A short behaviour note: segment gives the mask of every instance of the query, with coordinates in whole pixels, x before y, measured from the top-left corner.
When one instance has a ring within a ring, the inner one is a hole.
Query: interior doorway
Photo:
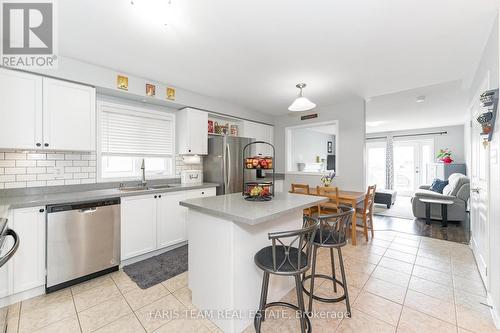
[[[423,139],[413,139],[395,140],[394,143],[393,167],[394,177],[394,188],[398,193],[400,195],[407,196],[411,196],[419,186],[425,183],[427,178],[427,165],[433,162],[434,143],[434,139]]]

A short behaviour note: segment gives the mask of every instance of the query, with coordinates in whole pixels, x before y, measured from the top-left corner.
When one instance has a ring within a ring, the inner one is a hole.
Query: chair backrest
[[[373,208],[376,190],[376,185],[370,185],[372,186],[368,186],[367,192],[365,196],[364,203],[364,208],[366,212],[366,214],[371,216],[371,215],[373,212]]]
[[[279,273],[284,265],[288,263],[292,267],[294,268],[296,273],[301,273],[309,269],[311,263],[312,243],[319,226],[319,220],[315,218],[304,216],[303,221],[303,228],[289,231],[269,233],[268,235],[270,240],[272,240],[272,252],[273,270],[275,273]],[[279,263],[277,259],[276,248],[278,246],[285,247],[285,256]],[[303,267],[299,267],[304,255],[303,252],[305,252],[307,264]],[[292,246],[300,250],[296,252],[291,250]],[[288,270],[283,272],[287,274],[293,273]],[[290,257],[294,255],[298,256],[295,259]],[[292,238],[289,243],[285,240]]]
[[[327,197],[329,198],[329,202],[334,204],[339,205],[339,192],[338,187],[334,187],[328,186],[329,187],[321,186],[317,186],[317,194],[321,196]]]
[[[310,189],[309,185],[305,184],[291,184],[292,190],[293,193],[304,194],[310,194]]]
[[[347,232],[351,219],[353,213],[355,208],[340,205],[337,210],[338,212],[334,214],[323,215],[319,216],[320,225],[317,233],[319,233],[319,238],[316,234],[316,243],[326,246],[342,246],[346,244]]]

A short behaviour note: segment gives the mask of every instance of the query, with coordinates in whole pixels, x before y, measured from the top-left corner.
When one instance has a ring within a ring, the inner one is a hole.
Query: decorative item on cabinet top
[[[123,90],[128,91],[128,77],[121,75],[117,75],[117,88]]]
[[[166,92],[166,96],[168,100],[173,100],[171,101],[175,100],[176,92],[175,88],[171,87],[167,87]]]
[[[155,92],[156,88],[155,85],[151,84],[148,84],[147,82],[146,87],[146,95],[150,97],[154,97],[155,96]]]

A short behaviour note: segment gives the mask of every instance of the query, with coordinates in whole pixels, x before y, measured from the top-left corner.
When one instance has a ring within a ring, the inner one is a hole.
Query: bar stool
[[[308,313],[312,313],[312,305],[313,299],[323,302],[332,303],[339,302],[345,299],[346,301],[347,313],[350,318],[351,312],[347,284],[341,248],[347,243],[346,236],[349,225],[354,209],[346,206],[339,206],[338,212],[334,214],[324,215],[318,217],[320,223],[319,228],[315,235],[313,243],[313,249],[312,268],[311,275],[306,276],[304,272],[302,280],[302,286],[305,293],[309,296]],[[324,298],[314,294],[314,286],[316,277],[331,280],[333,283],[334,292],[337,292],[337,285],[339,285],[344,291],[342,296],[335,298]],[[316,268],[317,252],[319,248],[329,248],[330,252],[332,271],[332,276],[321,274],[316,274]],[[333,249],[337,249],[338,253],[342,282],[336,278],[335,267],[335,263]],[[311,278],[309,291],[304,285],[304,282]]]
[[[311,264],[311,255],[312,243],[319,225],[319,220],[304,215],[304,221],[302,229],[281,232],[269,233],[268,236],[272,242],[272,246],[265,247],[256,253],[254,259],[256,265],[264,271],[259,308],[254,320],[254,326],[257,333],[261,331],[261,324],[265,319],[265,312],[267,308],[275,306],[281,306],[290,308],[298,312],[300,316],[301,328],[301,333],[311,332],[311,324],[305,310],[301,281],[300,276],[310,268]],[[294,276],[298,302],[298,306],[290,303],[282,302],[277,302],[267,303],[267,295],[268,291],[270,274],[285,276]],[[285,245],[286,239],[291,239],[289,245]]]

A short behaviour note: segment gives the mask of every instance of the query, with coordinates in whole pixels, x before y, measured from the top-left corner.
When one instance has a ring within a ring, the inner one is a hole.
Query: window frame
[[[97,137],[96,144],[96,167],[97,183],[113,182],[130,181],[139,180],[140,176],[103,178],[102,165],[101,133],[102,108],[107,107],[118,109],[122,109],[125,111],[147,114],[158,116],[165,116],[166,114],[171,117],[172,125],[172,156],[171,154],[172,164],[171,173],[167,175],[148,175],[146,172],[146,180],[169,179],[176,178],[176,158],[177,154],[176,147],[176,116],[174,112],[167,110],[161,110],[153,108],[147,108],[134,106],[130,105],[104,101],[97,101],[96,130]],[[145,155],[142,157],[158,157],[158,155]],[[112,154],[116,156],[125,156],[127,155]],[[139,155],[129,155],[131,156],[140,157]]]

